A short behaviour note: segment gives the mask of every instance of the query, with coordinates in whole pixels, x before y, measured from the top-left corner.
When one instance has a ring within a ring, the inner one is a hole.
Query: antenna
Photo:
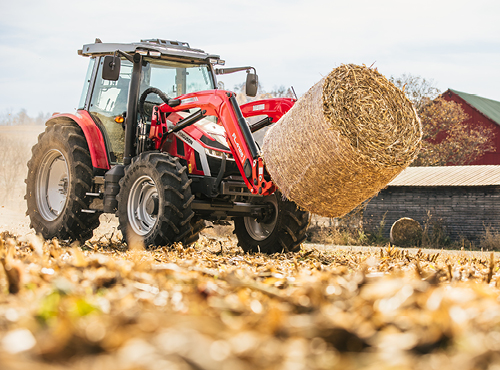
[[[294,95],[296,100],[298,100],[298,98],[292,85],[291,87],[291,91],[292,89],[293,95]]]

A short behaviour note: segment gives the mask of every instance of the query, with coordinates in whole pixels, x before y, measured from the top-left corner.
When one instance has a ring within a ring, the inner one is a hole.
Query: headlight
[[[233,160],[234,162],[234,159],[232,155],[228,153],[217,151],[211,149],[205,148],[205,153],[209,156],[216,157],[220,159],[222,159],[224,153],[226,155],[226,159],[229,160]]]

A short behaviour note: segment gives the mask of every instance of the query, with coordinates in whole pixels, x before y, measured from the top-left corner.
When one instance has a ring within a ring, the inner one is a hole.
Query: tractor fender
[[[84,110],[79,110],[74,114],[55,114],[46,122],[46,126],[68,123],[74,122],[81,128],[84,134],[90,153],[92,164],[94,168],[108,170],[110,169],[107,152],[105,144],[105,140],[101,131],[97,126],[88,112]]]

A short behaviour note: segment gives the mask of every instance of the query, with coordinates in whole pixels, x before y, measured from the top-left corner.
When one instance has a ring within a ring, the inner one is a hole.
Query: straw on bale
[[[420,121],[411,103],[400,90],[374,69],[350,64],[338,67],[311,88],[266,134],[262,147],[263,157],[271,177],[284,196],[310,212],[327,217],[339,217],[347,213],[365,200],[374,196],[413,161],[419,149],[422,133]]]

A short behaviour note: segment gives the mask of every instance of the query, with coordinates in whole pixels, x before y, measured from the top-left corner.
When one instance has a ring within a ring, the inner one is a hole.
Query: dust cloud
[[[31,147],[36,144],[38,136],[44,130],[45,126],[0,126],[0,231],[9,231],[21,235],[30,233],[29,220],[26,216],[26,203],[24,199],[26,188],[25,180],[27,173],[27,163],[31,156]]]
[[[19,236],[25,236],[31,234],[35,234],[35,231],[29,227],[30,223],[29,219],[26,215],[27,207],[24,197],[26,192],[27,163],[31,157],[31,148],[37,143],[39,134],[45,130],[45,125],[37,125],[35,126],[0,126],[0,232],[6,231]],[[97,241],[104,237],[110,239],[114,237],[121,238],[121,234],[118,230],[118,222],[115,216],[111,214],[103,214],[100,218],[101,224],[94,232],[94,236],[90,241]]]

